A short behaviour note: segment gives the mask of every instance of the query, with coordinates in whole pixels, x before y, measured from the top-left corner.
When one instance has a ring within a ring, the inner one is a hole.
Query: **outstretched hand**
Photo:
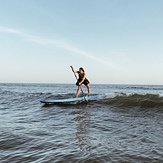
[[[74,72],[73,66],[70,66],[73,72]]]

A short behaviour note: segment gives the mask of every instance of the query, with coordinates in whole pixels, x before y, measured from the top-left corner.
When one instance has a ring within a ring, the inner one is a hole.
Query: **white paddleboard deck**
[[[52,105],[54,103],[55,104],[59,103],[57,104],[61,103],[65,103],[80,102],[89,101],[93,100],[97,100],[98,98],[97,94],[96,96],[90,96],[80,97],[74,98],[60,99],[47,99],[39,101],[42,103],[49,104],[51,103]]]

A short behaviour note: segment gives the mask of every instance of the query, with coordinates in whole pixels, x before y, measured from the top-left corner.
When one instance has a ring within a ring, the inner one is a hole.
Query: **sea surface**
[[[48,99],[57,99],[74,97],[77,87],[73,84],[10,84],[0,83],[0,163],[87,163],[163,163],[163,86],[156,85],[91,85],[91,91],[92,95],[98,95],[102,98],[92,101],[79,103],[56,105],[43,105],[39,100]],[[88,92],[83,85],[84,93]]]

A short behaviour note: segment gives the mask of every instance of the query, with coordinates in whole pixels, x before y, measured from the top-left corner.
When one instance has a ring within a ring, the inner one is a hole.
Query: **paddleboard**
[[[54,104],[65,103],[80,102],[89,101],[93,100],[97,100],[98,98],[97,94],[96,96],[90,96],[80,97],[74,98],[60,99],[47,99],[39,101],[42,103],[49,104],[51,103]]]

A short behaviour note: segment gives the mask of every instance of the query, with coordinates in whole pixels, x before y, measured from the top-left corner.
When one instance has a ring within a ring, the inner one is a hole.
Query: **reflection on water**
[[[77,124],[76,131],[77,129],[76,134],[76,138],[78,141],[79,146],[81,151],[86,152],[86,153],[90,151],[91,143],[91,139],[89,135],[89,130],[90,116],[87,110],[85,109],[78,111],[78,113],[75,119],[74,120],[78,122]]]

